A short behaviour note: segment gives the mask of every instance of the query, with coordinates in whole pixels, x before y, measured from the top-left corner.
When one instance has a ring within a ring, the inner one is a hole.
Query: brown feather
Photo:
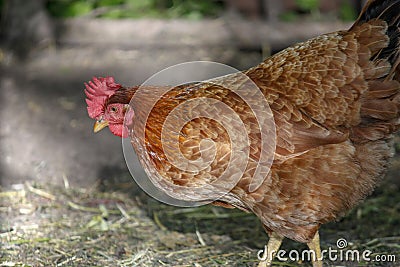
[[[245,126],[249,142],[249,155],[244,173],[235,187],[213,204],[250,210],[257,215],[268,230],[301,242],[309,242],[321,224],[334,220],[343,215],[371,192],[386,170],[388,161],[392,154],[390,146],[391,135],[400,128],[399,19],[400,1],[369,1],[359,18],[349,30],[322,35],[279,52],[258,65],[244,72],[261,90],[273,113],[276,126],[277,144],[274,163],[268,175],[257,190],[250,192],[249,188],[261,151],[261,134],[254,115],[248,105],[233,91],[244,85],[239,75],[233,74],[218,78],[219,84],[202,83],[179,86],[168,91],[152,105],[153,97],[166,87],[147,87],[142,90],[135,88],[121,88],[107,103],[128,103],[133,95],[136,99],[132,106],[135,112],[132,143],[138,154],[148,151],[148,157],[141,155],[142,164],[152,176],[154,167],[160,174],[161,178],[180,186],[192,186],[195,191],[196,186],[213,182],[226,170],[233,148],[226,129],[214,119],[196,118],[178,128],[180,117],[193,112],[188,108],[176,116],[175,124],[167,134],[169,138],[179,140],[179,149],[187,159],[195,160],[211,149],[200,145],[201,140],[209,138],[215,142],[215,157],[205,169],[195,172],[182,170],[173,165],[166,154],[170,154],[177,159],[177,149],[170,143],[162,144],[162,126],[167,118],[179,104],[189,100],[204,97],[224,102],[238,115]],[[215,111],[213,106],[197,105],[212,116]],[[138,129],[146,128],[143,141],[138,134]],[[145,114],[143,110],[151,110],[150,114]]]

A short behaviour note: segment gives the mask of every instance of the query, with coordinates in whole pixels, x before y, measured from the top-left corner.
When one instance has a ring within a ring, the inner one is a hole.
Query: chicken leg
[[[319,232],[317,231],[313,238],[307,245],[310,250],[314,252],[315,258],[313,259],[312,260],[313,267],[323,267],[321,255],[320,243]]]
[[[263,256],[262,256],[264,260],[260,261],[260,262],[257,267],[267,267],[271,266],[273,258],[278,251],[281,245],[283,238],[283,237],[279,235],[274,232],[273,231],[270,235],[268,243],[266,247],[265,248]]]
[[[260,261],[260,262],[257,267],[267,267],[271,266],[273,258],[278,251],[281,245],[283,238],[283,237],[273,232],[270,235],[270,237],[267,245],[262,256],[265,260]],[[315,257],[312,261],[313,267],[321,267],[323,266],[322,262],[320,244],[319,232],[317,231],[314,237],[313,238],[307,245],[310,250],[313,251],[313,255],[315,255]]]

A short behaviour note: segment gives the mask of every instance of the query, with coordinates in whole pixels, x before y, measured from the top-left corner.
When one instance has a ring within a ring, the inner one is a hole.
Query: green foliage
[[[93,1],[77,0],[56,0],[52,1],[49,1],[47,5],[49,12],[57,17],[74,17],[81,16],[87,14],[94,8],[94,4]]]
[[[193,0],[172,0],[172,5],[169,9],[170,15],[173,17],[185,17],[195,19],[199,19],[205,16],[213,16],[217,15],[219,10],[218,6],[215,1],[211,0],[205,0],[201,1]]]
[[[296,12],[292,11],[287,11],[289,12],[285,12],[280,15],[280,19],[285,22],[293,22],[297,20],[298,18],[298,14]]]
[[[193,0],[91,0],[87,1],[81,0],[47,0],[47,6],[51,14],[56,17],[75,17],[85,15],[91,12],[95,13],[97,17],[110,18],[116,19],[121,18],[159,17],[166,18],[175,18],[182,17],[192,19],[199,19],[205,17],[209,17],[216,16],[222,8],[222,4],[214,0],[205,0],[201,1]],[[92,11],[97,10],[97,12]]]
[[[340,7],[339,14],[341,20],[346,21],[354,21],[357,17],[357,13],[353,6],[348,2],[344,0]]]
[[[119,5],[124,3],[124,0],[97,0],[99,1],[95,1],[97,2],[97,6],[101,7],[102,6],[112,6]],[[136,1],[139,2],[143,2],[141,1]]]
[[[0,20],[3,14],[3,12],[4,0],[0,0]]]
[[[317,10],[319,8],[320,2],[319,0],[296,0],[296,5],[301,9],[309,12]]]
[[[114,8],[109,9],[108,11],[100,15],[100,17],[105,18],[113,19],[128,18],[152,17],[158,17],[161,15],[155,7],[156,0],[143,0],[139,1],[135,0],[122,0],[119,7],[114,4]],[[103,0],[109,2],[113,0]]]

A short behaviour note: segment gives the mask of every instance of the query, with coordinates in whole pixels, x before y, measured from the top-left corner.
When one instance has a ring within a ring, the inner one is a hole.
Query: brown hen
[[[246,127],[248,138],[248,154],[244,170],[236,185],[225,194],[223,185],[219,199],[211,199],[215,205],[238,208],[256,213],[270,236],[267,261],[261,262],[259,266],[270,266],[272,259],[272,251],[277,251],[284,237],[306,243],[317,254],[312,265],[321,266],[318,229],[320,225],[336,219],[343,215],[369,194],[383,177],[392,153],[391,145],[392,135],[400,128],[400,59],[399,55],[400,33],[400,0],[372,0],[367,3],[359,18],[349,30],[322,35],[284,50],[243,73],[256,84],[270,106],[275,124],[276,138],[276,148],[270,170],[256,190],[250,190],[252,179],[262,150],[260,128],[250,107],[238,95],[234,90],[246,90],[246,83],[240,74],[227,75],[210,82],[196,83],[174,87],[164,93],[165,87],[153,86],[128,88],[115,83],[113,78],[101,78],[89,83],[86,90],[89,115],[96,120],[95,132],[109,125],[113,133],[120,136],[131,136],[132,144],[149,176],[156,176],[175,185],[189,187],[195,193],[198,186],[214,182],[222,175],[232,157],[233,149],[228,131],[218,121],[202,117],[198,117],[186,123],[182,128],[170,129],[166,135],[179,141],[179,150],[187,160],[195,160],[204,155],[200,143],[204,139],[211,139],[215,146],[215,156],[207,167],[196,172],[183,170],[172,163],[168,155],[176,156],[176,147],[163,143],[163,124],[177,106],[191,99],[208,98],[223,102],[235,112]],[[213,107],[206,104],[195,104],[206,112],[213,113]],[[164,95],[153,104],[150,100],[157,94]],[[192,106],[181,112],[182,116],[191,113]],[[137,131],[145,129],[143,137]],[[123,125],[125,115],[128,123]]]

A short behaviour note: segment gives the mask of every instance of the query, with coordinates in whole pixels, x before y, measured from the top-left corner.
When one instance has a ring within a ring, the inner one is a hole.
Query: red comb
[[[87,97],[86,100],[88,113],[91,118],[95,119],[99,116],[104,112],[104,105],[108,97],[109,97],[115,93],[115,91],[122,87],[121,85],[115,82],[114,78],[110,76],[104,78],[102,77],[93,77],[92,80],[85,84],[86,90],[85,88],[85,93]]]

